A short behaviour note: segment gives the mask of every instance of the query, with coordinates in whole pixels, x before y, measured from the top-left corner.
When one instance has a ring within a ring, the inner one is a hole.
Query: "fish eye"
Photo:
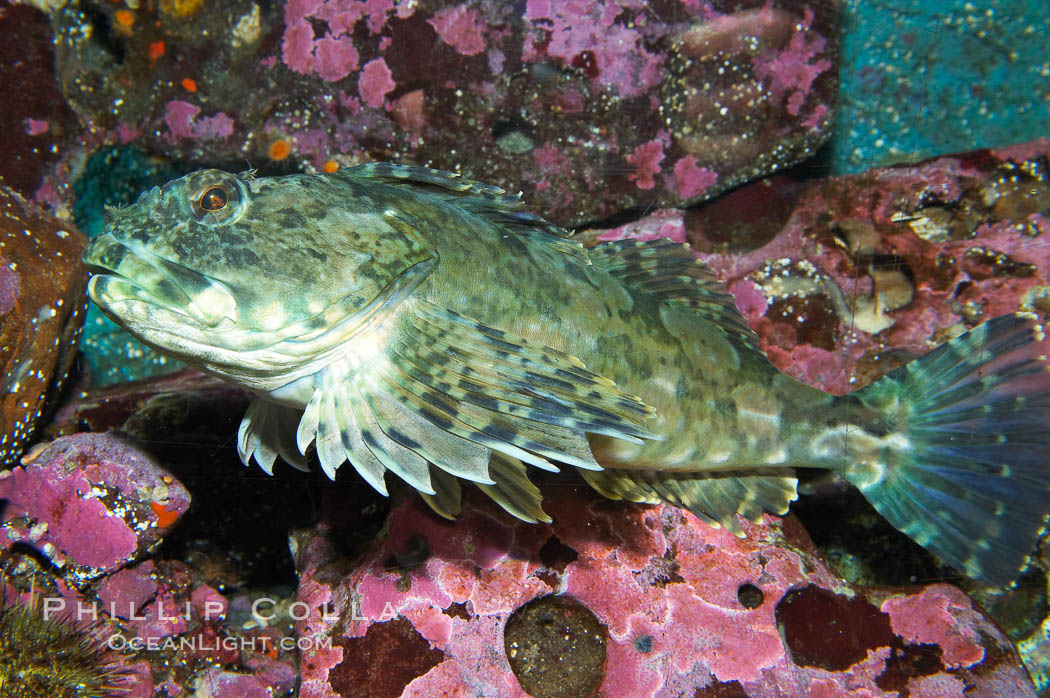
[[[237,220],[243,213],[248,205],[249,193],[244,183],[238,176],[219,170],[209,169],[196,172],[179,181],[185,195],[183,201],[196,221],[207,226],[228,224]]]
[[[198,203],[199,208],[206,212],[215,212],[224,208],[229,203],[229,197],[223,188],[215,186],[208,189],[200,196]]]

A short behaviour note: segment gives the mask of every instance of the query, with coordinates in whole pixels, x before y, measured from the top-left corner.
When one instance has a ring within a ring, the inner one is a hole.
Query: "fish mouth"
[[[351,339],[387,317],[429,276],[437,261],[432,256],[410,264],[368,303],[351,292],[314,315],[276,328],[261,329],[237,320],[237,303],[227,285],[106,233],[91,240],[81,259],[92,276],[87,287],[90,298],[108,316],[144,343],[195,367],[258,392],[268,392],[315,370],[335,355],[352,349]]]
[[[88,296],[102,309],[126,322],[135,318],[141,321],[156,314],[157,310],[174,313],[180,322],[210,329],[235,322],[237,302],[229,288],[225,284],[142,248],[121,241],[107,232],[93,239],[84,252],[82,260],[86,268],[92,275],[88,285]]]

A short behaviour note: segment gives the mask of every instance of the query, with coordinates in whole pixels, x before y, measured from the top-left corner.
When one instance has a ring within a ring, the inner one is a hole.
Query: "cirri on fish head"
[[[1024,564],[1050,513],[1050,472],[1044,450],[1050,427],[1050,343],[1037,317],[1020,314],[993,319],[848,396],[832,396],[774,368],[716,276],[682,243],[623,240],[584,248],[565,231],[522,209],[519,197],[448,172],[376,162],[331,174],[260,178],[204,169],[146,193],[128,208],[111,211],[107,228],[83,254],[93,276],[88,292],[103,311],[149,345],[255,393],[236,439],[240,458],[271,471],[278,458],[301,468],[313,457],[331,478],[346,464],[384,495],[390,472],[416,489],[437,513],[451,518],[460,511],[461,481],[472,482],[513,515],[528,521],[550,521],[526,466],[555,471],[562,465],[574,466],[590,485],[610,498],[685,506],[704,520],[743,536],[740,517],[760,522],[764,512],[785,513],[796,494],[795,467],[821,467],[842,472],[893,525],[968,575],[1000,584],[1010,581]]]

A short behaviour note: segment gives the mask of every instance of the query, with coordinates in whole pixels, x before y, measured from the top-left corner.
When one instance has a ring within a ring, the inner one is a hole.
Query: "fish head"
[[[107,211],[106,231],[92,240],[82,258],[92,275],[87,292],[103,312],[145,343],[197,367],[230,378],[287,373],[346,339],[411,292],[429,271],[434,253],[412,228],[372,204],[370,197],[338,178],[312,175],[260,178],[206,168],[143,193],[133,205]]]

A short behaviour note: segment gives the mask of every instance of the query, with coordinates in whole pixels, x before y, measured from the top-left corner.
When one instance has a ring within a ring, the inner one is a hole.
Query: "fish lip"
[[[194,325],[214,328],[228,318],[234,320],[233,313],[237,304],[232,292],[223,284],[186,266],[119,239],[114,233],[106,232],[92,240],[82,255],[82,262],[93,278],[119,280],[125,291],[131,291],[126,297],[100,298],[109,303],[134,300],[175,313]],[[197,304],[202,290],[209,290],[223,302],[219,312],[210,312]],[[126,261],[131,261],[147,278],[147,283],[137,276],[121,272],[119,267]],[[101,282],[93,282],[89,288],[93,300],[101,306],[98,287]]]
[[[155,265],[136,250],[107,231],[93,239],[82,254],[82,263],[91,276],[88,291],[93,301],[101,307],[110,304],[126,301],[137,301],[155,307],[159,307],[188,317],[192,317],[178,303],[164,302],[156,291],[132,276],[120,272],[118,268],[125,259],[129,258],[155,269]],[[117,297],[96,297],[100,292],[98,288],[103,279],[117,279],[125,290],[131,290],[130,294]],[[177,288],[182,296],[179,300],[188,305],[190,299],[182,289]],[[117,254],[115,262],[106,263],[107,254]]]

